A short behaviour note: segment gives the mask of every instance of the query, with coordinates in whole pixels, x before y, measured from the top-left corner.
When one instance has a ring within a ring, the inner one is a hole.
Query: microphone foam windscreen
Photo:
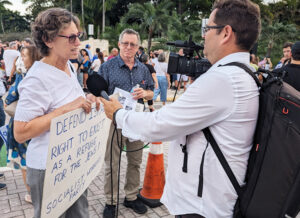
[[[87,80],[87,87],[90,92],[97,97],[99,97],[102,90],[103,91],[108,91],[108,85],[105,79],[101,76],[97,74],[92,74],[94,75],[89,75],[88,79]]]

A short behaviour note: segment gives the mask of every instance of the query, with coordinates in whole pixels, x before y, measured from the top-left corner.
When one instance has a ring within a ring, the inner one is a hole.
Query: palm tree
[[[102,31],[102,37],[105,39],[109,40],[109,50],[110,50],[115,47],[118,47],[119,36],[123,30],[127,28],[131,28],[137,30],[137,32],[139,27],[136,23],[136,25],[131,25],[120,23],[118,23],[114,26],[107,26],[104,33]]]
[[[265,55],[271,56],[272,60],[277,62],[281,56],[282,54],[282,46],[285,42],[289,41],[293,42],[296,41],[300,39],[299,34],[299,30],[297,30],[297,28],[295,24],[284,24],[276,21],[271,24],[266,23],[268,22],[263,21],[262,25],[262,29],[260,37],[258,44],[259,44],[258,50],[259,50],[260,55],[267,56]]]
[[[162,34],[169,29],[170,24],[174,23],[174,16],[170,15],[170,9],[174,4],[170,1],[161,1],[160,3],[156,3],[148,2],[144,4],[136,3],[129,6],[129,11],[124,16],[121,20],[122,23],[139,23],[141,30],[146,31],[148,36],[148,51],[150,51],[152,40],[154,34]]]
[[[6,0],[0,0],[0,20],[3,33],[5,34],[5,31],[3,23],[3,19],[2,15],[4,14],[6,10],[5,5],[12,5],[12,3],[10,1]]]

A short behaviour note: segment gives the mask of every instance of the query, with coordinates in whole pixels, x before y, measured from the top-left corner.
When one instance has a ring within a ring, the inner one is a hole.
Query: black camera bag
[[[271,218],[296,217],[300,210],[300,92],[281,80],[281,78],[269,75],[264,83],[260,84],[252,71],[245,65],[237,62],[233,62],[222,66],[236,66],[242,68],[252,76],[260,87],[259,108],[259,114],[252,149],[250,153],[245,181],[247,185],[240,187],[222,152],[213,137],[208,127],[203,130],[206,138],[211,145],[235,189],[238,195],[238,199],[234,209],[234,218]]]

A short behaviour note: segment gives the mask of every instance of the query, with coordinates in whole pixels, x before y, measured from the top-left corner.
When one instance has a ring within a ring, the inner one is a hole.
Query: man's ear
[[[221,43],[224,43],[222,44],[230,42],[231,40],[235,40],[235,35],[233,31],[231,26],[230,25],[226,25],[223,29],[222,33],[220,34],[223,34],[223,40],[222,38]]]

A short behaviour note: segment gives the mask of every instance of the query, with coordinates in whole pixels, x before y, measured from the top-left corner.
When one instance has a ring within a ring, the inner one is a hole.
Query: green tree
[[[46,9],[57,6],[59,5],[55,4],[55,0],[23,0],[23,3],[30,3],[26,10],[32,15],[32,19],[34,19],[39,13],[40,12]],[[60,0],[59,3],[61,4]]]
[[[117,23],[117,24],[113,26],[109,26],[107,27],[105,32],[103,34],[102,32],[102,37],[105,39],[109,40],[109,50],[110,50],[115,47],[117,48],[118,46],[119,36],[124,29],[129,28],[133,29],[139,32],[139,26],[136,24],[132,24],[132,25],[121,23]],[[141,35],[141,38],[143,38],[143,35]]]
[[[299,29],[300,27],[300,1],[298,0],[284,0],[273,3],[272,3],[268,5],[268,9],[272,15],[271,17],[270,24],[273,20],[277,20],[280,22],[285,24],[292,23],[296,24],[298,27]]]
[[[4,7],[7,5],[12,5],[12,3],[10,1],[6,0],[0,0],[0,19],[2,31],[4,34],[5,32],[3,21],[3,14],[4,16],[7,12],[7,9]]]
[[[163,1],[159,3],[148,2],[144,4],[136,3],[129,6],[129,11],[124,16],[121,20],[122,23],[128,23],[130,24],[135,23],[139,24],[142,32],[144,31],[147,32],[148,37],[148,51],[150,51],[153,36],[156,34],[161,36],[164,33],[166,33],[170,26],[170,25],[174,23],[174,16],[170,12],[171,7],[173,7],[173,3],[169,1]]]
[[[274,22],[273,24],[269,24],[265,21],[263,21],[262,26],[262,30],[260,38],[258,44],[259,45],[258,50],[258,54],[262,57],[269,55],[274,63],[277,63],[282,56],[282,46],[285,42],[289,41],[294,42],[300,39],[300,32],[297,28],[295,24],[285,24],[278,22]]]

